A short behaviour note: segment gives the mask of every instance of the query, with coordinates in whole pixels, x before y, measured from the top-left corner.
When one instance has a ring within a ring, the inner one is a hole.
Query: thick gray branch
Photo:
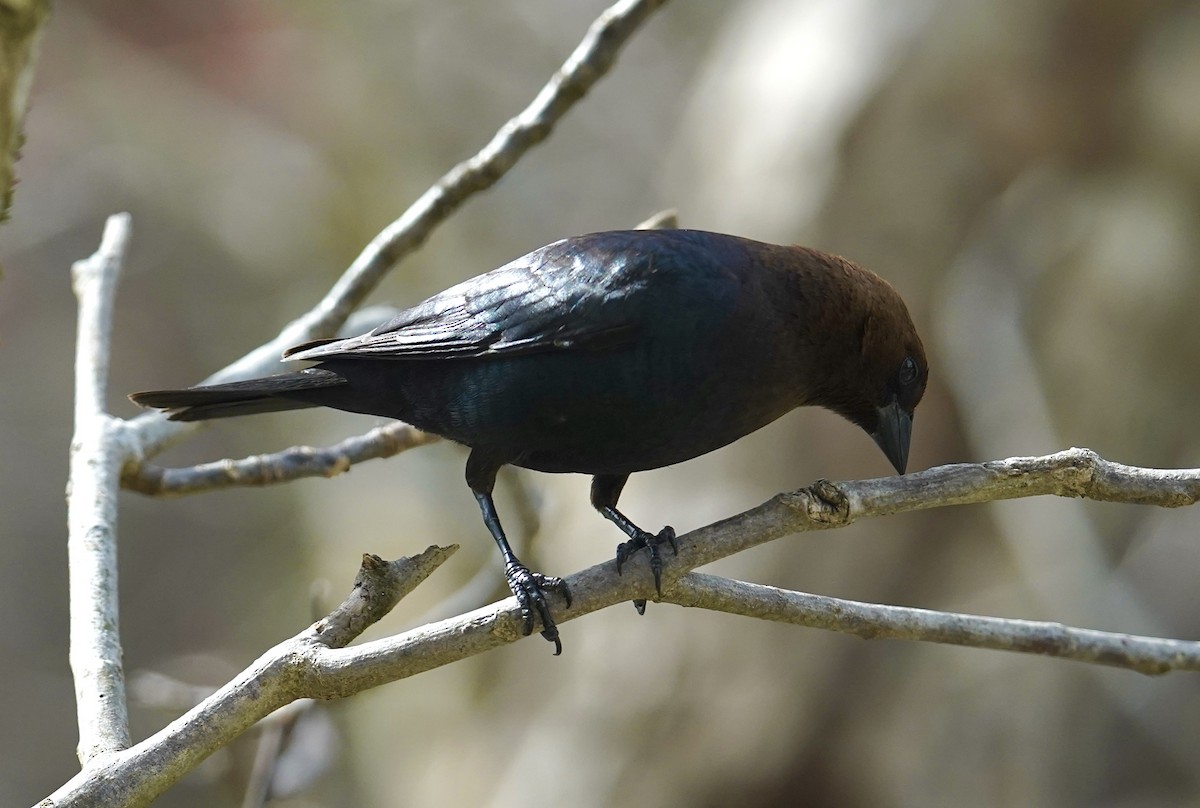
[[[856,635],[865,639],[902,639],[1035,654],[1117,667],[1153,675],[1175,670],[1200,671],[1200,642],[1145,637],[1069,627],[1059,623],[1000,618],[860,602],[781,589],[692,572],[683,577],[664,593],[663,601],[682,606],[695,607]]]
[[[444,221],[470,196],[491,187],[531,148],[545,139],[559,121],[613,66],[619,51],[642,24],[665,0],[618,0],[596,19],[579,45],[525,110],[507,122],[476,155],[456,165],[429,189],[404,214],[378,234],[314,308],[285,327],[278,336],[212,376],[210,382],[245,378],[271,371],[284,349],[314,338],[330,336],[398,261],[421,245],[437,225]],[[146,455],[153,455],[188,428],[183,423],[166,421],[160,413],[147,413],[134,421]]]
[[[74,677],[79,733],[78,757],[85,765],[97,756],[126,748],[130,741],[118,622],[117,543],[116,530],[120,470],[127,454],[122,423],[106,414],[104,407],[115,290],[130,233],[130,219],[126,213],[109,217],[98,252],[72,266],[73,285],[79,304],[76,358],[75,429],[70,452],[70,477],[68,487],[68,545],[70,605],[70,662]]]

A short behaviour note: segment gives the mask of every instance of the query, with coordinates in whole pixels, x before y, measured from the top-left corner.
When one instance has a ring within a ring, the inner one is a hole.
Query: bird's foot
[[[663,563],[659,547],[664,543],[669,543],[674,555],[678,554],[675,530],[667,525],[656,535],[641,531],[629,540],[618,545],[616,553],[616,563],[618,574],[621,574],[623,565],[634,553],[644,548],[648,549],[650,557],[650,566],[657,592],[661,596],[661,579]],[[646,601],[642,599],[632,601],[640,614],[644,614]]]
[[[547,591],[557,592],[563,596],[569,609],[571,602],[571,594],[565,581],[561,578],[533,572],[519,562],[514,561],[507,564],[505,568],[505,578],[510,589],[517,599],[520,607],[523,621],[523,635],[531,635],[533,628],[535,611],[543,626],[541,634],[545,639],[555,644],[555,655],[561,654],[562,647],[557,626],[551,614],[546,594]]]

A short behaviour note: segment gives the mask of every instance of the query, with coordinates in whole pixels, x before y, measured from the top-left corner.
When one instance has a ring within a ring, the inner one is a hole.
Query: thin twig
[[[693,572],[682,577],[662,595],[665,602],[850,634],[867,639],[901,639],[1027,653],[1124,668],[1153,676],[1174,670],[1200,671],[1200,642],[1163,639],[1069,627],[1060,623],[1000,618],[862,602],[793,591]]]
[[[474,156],[453,167],[398,218],[377,235],[314,308],[287,325],[277,337],[208,378],[209,383],[244,378],[269,372],[285,349],[308,340],[331,335],[398,261],[413,251],[470,196],[491,187],[531,148],[546,139],[560,119],[611,69],[621,49],[645,20],[667,0],[618,0],[595,20],[581,42],[526,109],[504,124],[491,140]],[[132,421],[147,457],[156,453],[187,430],[185,423],[167,421],[160,413],[146,413]]]
[[[120,471],[126,452],[121,423],[104,412],[115,290],[130,235],[129,214],[118,214],[108,218],[100,246],[94,256],[76,263],[72,269],[73,285],[79,304],[76,356],[75,427],[71,448],[68,494],[68,548],[70,604],[70,663],[74,677],[79,735],[78,756],[83,765],[100,755],[127,748],[130,738],[118,618],[117,553],[117,501]]]
[[[309,477],[332,477],[349,470],[352,465],[371,459],[392,457],[409,449],[439,440],[438,436],[423,432],[407,424],[396,422],[347,439],[328,447],[295,446],[277,453],[252,456],[236,460],[227,459],[184,468],[165,468],[144,462],[127,465],[121,482],[124,488],[153,496],[172,496],[196,493],[236,486],[264,486]]]

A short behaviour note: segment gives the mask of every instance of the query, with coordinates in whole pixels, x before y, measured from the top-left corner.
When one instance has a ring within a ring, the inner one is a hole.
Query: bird
[[[196,421],[320,406],[398,420],[469,447],[465,476],[504,564],[504,576],[520,607],[524,635],[532,634],[535,614],[558,655],[563,649],[547,593],[558,592],[570,609],[570,591],[563,579],[534,572],[516,558],[491,496],[499,469],[508,464],[541,472],[591,474],[590,504],[628,537],[616,548],[617,571],[637,551],[647,550],[656,587],[661,595],[662,544],[677,552],[675,531],[669,526],[654,534],[640,528],[616,507],[630,474],[677,464],[723,447],[802,406],[825,407],[866,431],[900,475],[906,471],[914,412],[926,389],[929,364],[902,296],[885,279],[849,260],[810,247],[777,245],[698,229],[609,231],[564,238],[436,294],[360,336],[306,342],[284,351],[284,359],[317,363],[303,369],[255,379],[130,395],[137,405],[165,410],[172,421]]]

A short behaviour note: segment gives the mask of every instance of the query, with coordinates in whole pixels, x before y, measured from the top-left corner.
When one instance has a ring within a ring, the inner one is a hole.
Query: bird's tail
[[[173,390],[150,391],[131,394],[130,399],[141,406],[169,411],[169,420],[195,421],[306,408],[320,405],[314,400],[306,400],[306,393],[346,384],[346,379],[331,371],[318,368],[309,368],[302,371],[243,381]]]

